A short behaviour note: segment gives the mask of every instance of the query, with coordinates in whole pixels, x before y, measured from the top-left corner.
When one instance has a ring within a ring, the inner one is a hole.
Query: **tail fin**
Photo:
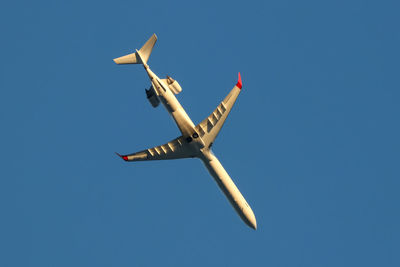
[[[136,49],[136,52],[131,54],[126,55],[121,57],[115,58],[114,61],[117,64],[147,64],[147,62],[154,46],[157,40],[157,38],[156,34],[153,34],[149,39],[138,52]]]

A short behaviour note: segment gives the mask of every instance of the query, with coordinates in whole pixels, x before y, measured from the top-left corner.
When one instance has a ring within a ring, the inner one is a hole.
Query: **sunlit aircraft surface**
[[[124,161],[137,161],[160,160],[187,158],[197,158],[201,159],[207,169],[229,201],[244,222],[253,229],[257,229],[256,218],[251,208],[217,158],[210,149],[234,104],[242,88],[242,83],[240,73],[238,75],[238,82],[224,99],[210,115],[197,125],[193,123],[175,96],[180,93],[182,89],[178,82],[169,76],[165,79],[161,79],[154,74],[150,69],[147,62],[157,39],[157,37],[154,33],[141,49],[131,54],[114,59],[115,63],[120,64],[142,64],[148,75],[151,82],[151,86],[146,92],[147,98],[153,107],[157,107],[161,102],[173,118],[182,134],[181,136],[165,144],[131,154],[123,155],[118,154]]]

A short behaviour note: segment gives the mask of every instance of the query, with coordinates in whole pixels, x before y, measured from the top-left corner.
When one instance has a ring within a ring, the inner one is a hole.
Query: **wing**
[[[144,150],[131,154],[125,155],[121,155],[117,153],[116,154],[126,161],[138,161],[159,160],[177,159],[184,158],[188,158],[193,157],[192,153],[187,144],[182,136],[181,136],[165,144]]]
[[[225,98],[210,115],[195,127],[195,128],[199,135],[202,139],[207,147],[210,147],[220,131],[237,98],[240,92],[242,87],[242,83],[240,73],[238,75],[238,82],[230,92]]]

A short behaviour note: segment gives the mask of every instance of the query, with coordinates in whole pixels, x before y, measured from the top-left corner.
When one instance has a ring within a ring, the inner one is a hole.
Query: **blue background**
[[[0,94],[1,141],[0,167],[0,266],[339,266],[400,266],[399,164],[400,158],[399,94],[400,26],[398,1],[288,1],[281,1],[14,1],[4,2],[0,10],[1,47]],[[235,84],[238,70],[242,73],[243,89],[213,149],[256,213],[259,230],[253,231],[240,220],[199,160],[192,159],[158,162],[124,163],[113,152],[128,153],[165,143],[179,135],[178,129],[163,108],[153,109],[145,98],[144,88],[148,88],[149,82],[141,66],[116,66],[111,59],[139,49],[154,32],[159,38],[149,61],[151,67],[161,78],[168,74],[180,81],[183,91],[178,98],[194,122],[198,123],[211,112]]]

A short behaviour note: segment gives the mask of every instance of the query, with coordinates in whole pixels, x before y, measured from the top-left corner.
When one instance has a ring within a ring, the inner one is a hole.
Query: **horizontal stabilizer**
[[[117,64],[136,64],[141,63],[137,56],[136,57],[136,52],[131,54],[130,54],[117,58],[114,59],[114,62]]]
[[[157,37],[154,33],[150,38],[143,46],[140,50],[134,53],[119,57],[114,59],[115,64],[146,64],[148,60],[154,46],[157,40]]]

